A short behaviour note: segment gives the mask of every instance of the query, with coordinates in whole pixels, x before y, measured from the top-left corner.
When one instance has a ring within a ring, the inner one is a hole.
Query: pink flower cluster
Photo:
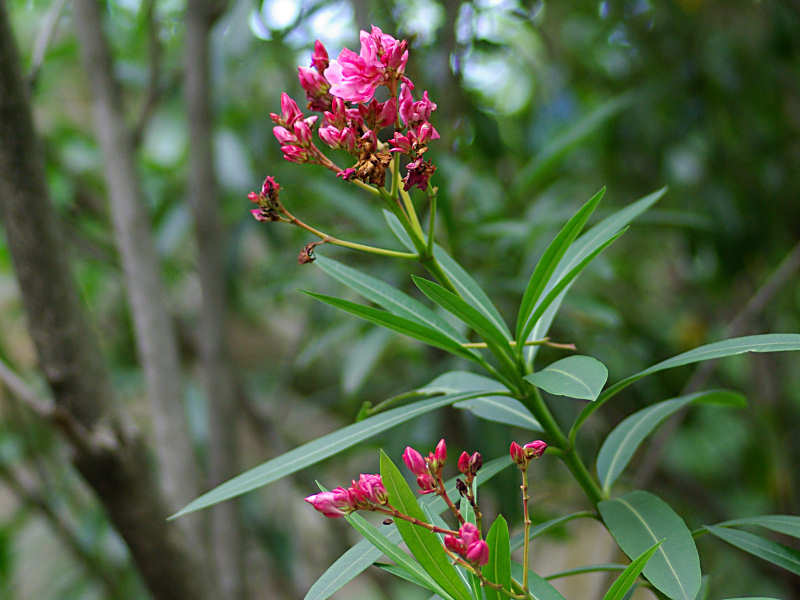
[[[332,518],[338,518],[360,509],[368,509],[388,503],[388,495],[379,474],[360,474],[358,481],[352,481],[352,485],[347,489],[339,487],[327,492],[323,492],[306,497],[305,500],[325,516]]]
[[[345,181],[357,179],[369,184],[384,186],[385,173],[394,152],[407,156],[407,173],[403,180],[403,187],[408,192],[413,186],[425,191],[436,168],[430,161],[422,159],[428,142],[439,138],[439,134],[429,120],[437,105],[429,99],[427,90],[418,101],[412,95],[414,84],[405,74],[408,57],[408,41],[396,39],[373,26],[369,32],[360,31],[360,53],[344,48],[336,59],[330,60],[323,44],[316,40],[310,67],[298,66],[298,78],[306,94],[309,109],[323,114],[321,121],[319,115],[306,116],[295,101],[286,93],[281,94],[281,114],[272,113],[273,133],[281,145],[284,158],[292,162],[320,164],[334,171]],[[316,125],[319,140],[332,149],[345,151],[356,160],[352,166],[340,169],[315,144],[313,132]],[[380,103],[374,96],[379,86],[388,88],[390,98]],[[378,134],[387,127],[393,128],[388,139],[381,141]]]
[[[487,543],[481,539],[481,535],[476,525],[469,523],[464,523],[460,528],[458,532],[458,536],[448,535],[444,536],[444,543],[447,549],[461,556],[468,562],[477,566],[483,566],[488,562],[489,554],[489,549]]]
[[[416,477],[417,483],[423,494],[435,492],[439,489],[437,483],[441,476],[442,469],[446,461],[447,453],[445,440],[441,439],[435,448],[434,452],[429,453],[428,457],[424,458],[418,451],[410,447],[406,447],[403,454],[403,461],[409,469]]]
[[[543,440],[536,440],[520,446],[516,441],[511,443],[509,452],[512,459],[519,467],[526,468],[530,460],[541,457],[548,446]]]

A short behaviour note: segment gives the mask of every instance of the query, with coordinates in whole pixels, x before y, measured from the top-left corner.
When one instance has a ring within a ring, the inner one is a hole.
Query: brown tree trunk
[[[0,1],[0,213],[39,360],[56,401],[52,420],[68,432],[77,468],[105,507],[110,519],[127,543],[144,580],[155,598],[167,600],[195,600],[207,597],[197,566],[190,558],[178,528],[166,522],[167,508],[151,472],[146,447],[136,433],[123,426],[117,414],[106,368],[94,335],[85,316],[64,252],[65,247],[50,204],[41,155],[35,136],[30,107],[4,2]]]
[[[185,99],[187,107],[190,149],[189,160],[189,176],[187,189],[195,223],[198,269],[202,293],[200,321],[200,339],[204,387],[208,401],[209,461],[209,486],[215,486],[238,473],[236,423],[237,403],[236,384],[226,343],[226,317],[227,313],[223,259],[224,255],[225,237],[218,209],[217,186],[214,174],[213,135],[209,57],[211,27],[225,5],[213,0],[188,0],[186,18],[185,59]],[[243,598],[245,594],[243,534],[236,501],[224,503],[211,509],[211,547],[219,597],[232,600]]]

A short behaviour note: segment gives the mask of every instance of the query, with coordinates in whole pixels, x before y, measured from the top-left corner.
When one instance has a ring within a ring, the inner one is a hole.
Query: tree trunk
[[[207,597],[197,565],[190,558],[178,528],[166,522],[167,508],[151,473],[146,449],[140,437],[123,425],[117,415],[107,371],[94,335],[85,317],[64,251],[65,245],[58,229],[47,191],[41,154],[36,140],[28,98],[19,67],[19,61],[4,3],[0,2],[0,191],[0,213],[39,360],[56,401],[53,420],[69,432],[76,466],[87,482],[96,492],[110,519],[126,542],[147,586],[156,598],[167,600],[195,600]]]
[[[211,27],[223,8],[219,3],[207,0],[188,0],[186,18],[185,59],[185,100],[187,105],[189,138],[190,142],[188,192],[195,222],[198,269],[202,293],[200,321],[200,339],[204,388],[208,400],[209,460],[209,485],[214,486],[237,474],[236,385],[226,341],[226,318],[227,312],[223,258],[225,254],[225,237],[218,210],[217,186],[214,174],[213,135],[209,57]],[[237,502],[233,500],[211,508],[211,546],[219,596],[231,600],[243,598],[245,593],[243,542]]]

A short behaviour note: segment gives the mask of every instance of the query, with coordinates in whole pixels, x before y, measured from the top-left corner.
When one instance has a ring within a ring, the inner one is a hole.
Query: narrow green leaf
[[[317,580],[309,591],[305,600],[326,600],[350,581],[365,570],[381,557],[382,553],[366,540],[362,540],[340,556]],[[486,463],[478,473],[476,480],[476,486],[481,485],[509,466],[511,462],[509,456],[503,456]],[[439,496],[427,495],[419,499],[419,505],[428,511],[440,514],[447,509],[445,502]],[[396,527],[392,524],[384,534],[394,544],[400,543],[402,539]],[[456,487],[456,476],[444,483],[447,493],[452,497],[458,494]]]
[[[428,399],[393,409],[345,427],[307,443],[247,471],[229,480],[197,498],[170,518],[175,518],[213,505],[238,496],[273,482],[299,470],[325,459],[379,433],[424,414],[459,401],[470,398],[473,394],[459,393]]]
[[[767,352],[796,351],[800,350],[800,334],[761,334],[730,339],[705,345],[669,358],[626,378],[607,388],[594,404],[587,405],[578,416],[570,431],[570,438],[574,440],[574,434],[591,414],[623,389],[646,376],[668,369],[699,362],[750,352]]]
[[[397,216],[387,209],[383,209],[383,216],[392,232],[405,248],[411,252],[417,252],[417,250],[408,234],[400,222]]]
[[[433,579],[450,595],[461,600],[470,600],[470,595],[453,566],[450,562],[440,541],[434,533],[398,518],[395,523],[404,541],[412,554]],[[381,475],[392,505],[400,512],[427,523],[424,512],[417,503],[415,496],[400,472],[388,456],[381,450],[380,457],[380,467]]]
[[[417,390],[419,393],[442,393],[446,394],[467,391],[483,391],[497,393],[501,393],[509,391],[501,383],[491,378],[466,371],[454,370],[456,371],[450,371],[438,376],[429,383]]]
[[[563,257],[545,287],[544,294],[551,292],[562,278],[583,260],[637,217],[648,209],[660,199],[666,192],[665,187],[623,208],[595,225],[573,243]],[[530,340],[541,339],[546,336],[567,292],[571,286],[571,281],[558,294],[534,324],[530,334],[525,337]],[[539,346],[528,346],[526,350],[526,360],[531,365],[538,350]]]
[[[682,396],[655,404],[632,414],[617,425],[604,441],[597,458],[597,472],[603,489],[607,494],[613,483],[623,471],[644,439],[667,418],[691,403],[718,403],[736,406],[745,406],[746,400],[741,394],[724,390],[711,390]]]
[[[760,515],[760,516],[741,518],[727,521],[716,524],[718,526],[732,527],[745,526],[757,526],[793,537],[800,538],[800,516],[786,515]]]
[[[623,571],[626,569],[626,565],[617,563],[599,563],[601,564],[588,565],[554,573],[546,576],[545,579],[549,581],[561,578],[595,572],[608,572]]]
[[[660,540],[629,564],[628,566],[615,581],[604,596],[602,600],[623,600],[626,594],[636,583],[639,575],[662,543]]]
[[[468,410],[480,418],[534,431],[543,431],[542,426],[524,405],[516,399],[504,396],[484,396],[455,404],[455,408]]]
[[[567,289],[582,271],[587,267],[590,262],[606,248],[619,238],[627,229],[623,229],[593,250],[575,266],[561,277],[553,286],[550,290],[546,292],[536,305],[530,317],[523,328],[520,339],[529,340],[534,339],[531,333],[540,319],[551,305],[557,300],[562,292]]]
[[[622,550],[632,559],[639,556],[657,542],[664,540],[644,569],[644,574],[655,587],[673,600],[694,600],[702,582],[699,558],[692,536],[684,522],[663,500],[648,492],[637,490],[615,499],[599,502],[598,507],[604,522]]]
[[[543,390],[551,394],[593,401],[598,397],[607,379],[608,373],[607,368],[598,360],[589,356],[575,355],[559,360],[536,372],[525,376],[526,380]]]
[[[459,297],[435,282],[416,276],[412,275],[413,282],[428,298],[456,316],[476,331],[487,344],[489,348],[505,368],[505,372],[513,378],[516,374],[513,356],[508,340],[500,330],[482,313]]]
[[[437,592],[429,582],[418,579],[416,574],[406,569],[395,564],[387,563],[375,563],[375,566],[395,576],[435,593]]]
[[[531,528],[529,539],[533,539],[572,520],[580,518],[591,518],[595,515],[589,511],[581,511],[558,517],[554,518],[539,524]],[[523,546],[524,536],[524,532],[520,532],[511,537],[510,544],[512,552],[517,550]]]
[[[528,572],[528,588],[535,600],[566,600],[546,579],[529,569]],[[512,575],[515,580],[519,582],[523,581],[523,568],[521,564],[517,562],[512,562],[511,569]]]
[[[496,328],[500,330],[507,339],[511,340],[511,335],[505,322],[497,309],[486,294],[472,277],[451,257],[440,247],[440,246],[434,245],[434,256],[450,281],[458,291],[462,298],[485,316]]]
[[[535,304],[538,300],[559,262],[569,247],[577,237],[602,198],[605,193],[605,188],[602,188],[568,221],[550,244],[538,262],[531,276],[521,301],[516,324],[516,339],[523,340],[522,331],[529,318]]]
[[[409,573],[413,581],[427,588],[445,598],[452,597],[422,566],[419,562],[413,559],[388,538],[381,533],[378,529],[357,513],[353,513],[345,517],[349,524],[355,528],[365,539]],[[308,594],[305,600],[309,600]]]
[[[359,304],[342,299],[311,292],[304,292],[314,298],[350,313],[361,318],[447,351],[457,356],[471,360],[476,360],[476,355],[471,351],[463,347],[457,342],[436,330],[413,320],[392,314],[386,311]]]
[[[482,573],[489,581],[499,584],[506,590],[511,590],[511,576],[509,535],[507,523],[502,515],[498,515],[491,527],[486,537],[486,542],[489,548],[489,562],[482,567]],[[498,591],[487,586],[483,589],[487,600],[505,600],[506,596]]]
[[[417,300],[388,284],[378,279],[317,253],[317,258],[314,263],[319,268],[342,283],[393,314],[417,321],[441,333],[459,343],[466,341],[460,333],[442,317]]]
[[[341,373],[341,390],[344,396],[351,396],[359,391],[379,361],[391,338],[391,333],[385,329],[377,328],[372,328],[359,339],[354,341],[345,351]]]
[[[740,549],[766,561],[776,565],[795,574],[800,576],[800,552],[791,548],[748,532],[725,527],[706,525],[705,529],[718,538]]]

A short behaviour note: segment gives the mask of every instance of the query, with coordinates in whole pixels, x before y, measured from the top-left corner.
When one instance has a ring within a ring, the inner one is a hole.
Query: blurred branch
[[[147,0],[144,8],[148,42],[148,61],[149,67],[148,74],[147,91],[132,132],[132,143],[135,148],[139,146],[162,93],[160,85],[162,49],[159,37],[155,0]]]
[[[752,319],[763,311],[784,286],[791,281],[800,269],[800,241],[787,254],[773,273],[725,328],[725,337],[735,337],[745,333]],[[685,418],[688,409],[684,409],[674,416],[658,432],[649,446],[634,477],[637,487],[646,487],[656,473],[661,462],[667,444]],[[697,391],[706,385],[718,361],[714,360],[701,363],[696,369],[682,391],[681,395]]]
[[[30,71],[28,75],[28,83],[31,89],[35,88],[38,81],[39,74],[45,58],[46,52],[58,26],[62,12],[67,0],[55,0],[48,10],[43,19],[42,25],[36,38],[34,45]]]
[[[112,57],[96,0],[76,0],[74,4],[76,29],[81,48],[83,63],[90,80],[97,138],[104,157],[104,173],[117,246],[122,259],[128,297],[131,307],[139,357],[143,367],[151,410],[161,484],[171,510],[176,510],[199,491],[199,474],[188,434],[182,400],[183,396],[181,370],[173,324],[166,308],[166,297],[148,216],[145,210],[146,202],[136,170],[131,134],[125,126],[123,104],[118,84],[114,76]],[[198,552],[201,547],[196,518],[178,522],[190,538],[192,550]]]

